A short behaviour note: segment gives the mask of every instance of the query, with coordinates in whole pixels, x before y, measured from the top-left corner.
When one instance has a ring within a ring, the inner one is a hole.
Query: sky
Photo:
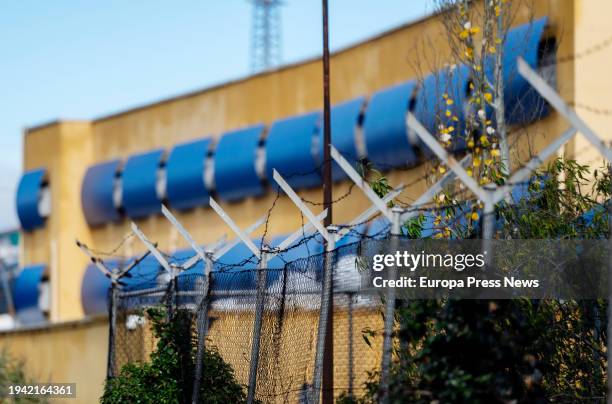
[[[0,151],[0,168],[4,174],[0,186],[0,231],[18,227],[15,205],[15,193],[22,169],[22,135],[25,128],[58,119],[91,119],[244,76],[250,74],[250,33],[252,6],[248,0],[110,0],[86,1],[68,0],[38,1],[32,0],[10,1],[0,1]],[[339,49],[420,17],[432,11],[432,0],[330,0],[330,45],[332,50]],[[282,63],[290,63],[321,54],[321,0],[285,0],[282,9]]]

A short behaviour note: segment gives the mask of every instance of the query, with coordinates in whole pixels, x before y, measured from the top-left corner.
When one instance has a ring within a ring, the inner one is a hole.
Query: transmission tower
[[[281,61],[281,33],[280,6],[284,3],[280,0],[249,0],[253,5],[252,36],[251,41],[251,71],[256,72],[266,70],[279,65]]]

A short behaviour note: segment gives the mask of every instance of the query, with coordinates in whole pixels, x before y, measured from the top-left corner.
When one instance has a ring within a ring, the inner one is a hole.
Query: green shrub
[[[191,314],[184,311],[176,312],[171,321],[167,321],[165,311],[158,309],[148,309],[147,313],[151,320],[153,333],[158,342],[149,363],[131,363],[123,366],[118,376],[107,380],[101,402],[105,404],[134,403],[150,403],[163,404],[191,402],[196,349],[191,324]],[[200,392],[200,401],[206,404],[246,402],[244,387],[237,382],[234,371],[230,365],[226,363],[214,348],[206,348],[203,357],[203,371]]]
[[[604,402],[607,394],[606,353],[607,303],[604,299],[590,300],[464,300],[443,299],[404,301],[398,304],[395,314],[396,326],[394,352],[390,375],[389,403],[487,403]],[[501,203],[497,210],[502,227],[498,238],[531,239],[599,239],[608,237],[608,217],[605,202],[611,200],[609,167],[597,171],[571,160],[557,159],[534,175],[530,183],[528,196],[512,204]],[[336,401],[340,404],[378,403],[380,392],[380,370],[369,371],[361,394],[357,397],[344,393]],[[362,332],[365,343],[371,347],[370,338],[381,338],[380,332],[364,328]],[[420,223],[414,220],[407,225],[414,234],[418,234]],[[452,234],[465,234],[465,228],[451,228]],[[591,212],[591,220],[583,220],[585,212]]]
[[[3,392],[3,397],[8,391],[8,385],[23,385],[36,383],[26,375],[23,361],[20,361],[13,357],[8,351],[4,349],[0,351],[0,392]],[[3,401],[1,402],[22,403],[47,403],[47,399],[36,397],[26,397],[20,396],[12,399],[12,401]]]

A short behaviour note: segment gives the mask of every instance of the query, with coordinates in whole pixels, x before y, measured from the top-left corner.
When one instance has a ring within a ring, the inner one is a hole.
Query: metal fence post
[[[205,257],[206,257],[205,264],[204,285],[200,301],[196,308],[196,314],[197,332],[198,334],[194,381],[192,396],[192,403],[197,404],[199,401],[199,395],[202,377],[204,352],[206,348],[205,345],[205,341],[208,331],[208,324],[209,322],[208,313],[211,285],[211,274],[213,266],[212,255],[212,251],[207,251]]]
[[[84,244],[76,239],[76,245],[107,278],[111,280],[109,303],[109,336],[107,362],[107,378],[114,377],[115,357],[115,331],[117,324],[117,310],[118,292],[117,288],[121,279],[128,274],[130,270],[136,266],[149,255],[149,250],[122,268],[118,268],[108,269],[102,260],[94,256],[93,252]]]
[[[15,317],[15,312],[14,301],[11,290],[10,283],[9,266],[3,261],[5,260],[0,259],[0,266],[2,286],[4,297],[7,307],[7,311],[10,316]]]
[[[610,350],[612,346],[612,252],[612,201],[607,201],[608,219],[608,226],[609,230],[608,239],[609,252],[608,287],[607,326],[607,388],[608,392],[607,397],[607,403],[612,404],[612,359],[610,355]],[[609,175],[612,176],[612,166],[608,166]]]
[[[320,312],[319,317],[317,340],[315,358],[315,365],[313,375],[313,383],[309,397],[309,403],[317,404],[320,398],[325,344],[329,315],[329,302],[332,297],[334,261],[333,252],[335,248],[335,235],[338,230],[337,226],[332,225],[327,227],[327,233],[331,236],[327,243],[325,258],[325,267],[323,273],[323,280]]]
[[[384,334],[381,367],[381,375],[380,402],[387,403],[389,399],[390,371],[393,343],[392,339],[395,314],[396,289],[392,287],[387,287],[384,323]],[[392,209],[391,237],[391,241],[390,245],[392,254],[399,249],[399,244],[401,233],[401,225],[400,218],[403,210],[397,206]],[[397,276],[397,268],[394,264],[389,270],[389,279],[395,279]]]
[[[116,282],[111,282],[109,302],[109,315],[110,319],[109,336],[108,344],[107,367],[107,379],[113,378],[115,375],[114,367],[115,369],[115,332],[117,325],[117,286]]]
[[[248,404],[254,403],[256,390],[257,376],[262,327],[265,301],[265,293],[267,285],[267,262],[269,251],[264,245],[261,252],[259,267],[257,271],[257,288],[255,314],[251,355],[249,374],[249,382],[247,400]]]
[[[493,202],[489,200],[485,200],[484,203],[483,215],[482,236],[482,251],[485,256],[485,263],[488,268],[492,262],[493,256],[491,251],[492,245],[492,240],[494,231],[495,223],[495,206]]]
[[[353,396],[354,384],[354,345],[353,341],[354,327],[353,310],[354,312],[353,303],[354,293],[350,292],[352,293],[347,293],[348,302],[347,306],[348,316],[348,354],[347,352],[348,360],[348,385],[347,392],[350,398]]]

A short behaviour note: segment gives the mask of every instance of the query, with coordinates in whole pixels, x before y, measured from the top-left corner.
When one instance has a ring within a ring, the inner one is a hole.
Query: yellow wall
[[[612,57],[612,25],[609,17],[612,12],[612,3],[605,0],[576,0],[575,5],[575,53],[577,57],[573,62],[575,69],[575,106],[577,114],[590,125],[609,145],[612,138],[610,127],[612,123],[612,102],[610,96],[612,92],[612,81],[610,77],[610,61]],[[603,161],[601,157],[581,135],[575,142],[575,152],[581,162],[600,167]]]
[[[322,108],[321,65],[317,60],[300,64],[89,122],[60,122],[29,130],[25,136],[25,169],[45,166],[49,170],[52,194],[52,213],[44,229],[23,235],[23,264],[49,263],[53,291],[52,320],[59,321],[81,318],[80,285],[87,260],[73,244],[77,238],[99,250],[112,250],[129,230],[127,221],[95,228],[86,226],[80,203],[80,187],[86,168],[92,164],[159,147],[171,148],[176,143],[208,135],[217,136],[225,131],[260,122],[268,124],[279,118]],[[426,72],[435,68],[424,61],[434,58],[443,64],[448,58],[447,45],[436,18],[428,18],[338,53],[332,57],[332,103],[338,103],[419,76],[416,67],[420,63]],[[78,395],[93,403],[100,393],[106,361],[107,327],[103,321],[0,335],[0,344],[10,346],[14,352],[29,359],[28,364],[34,375],[53,375],[53,381],[77,381],[80,385]],[[536,0],[535,17],[547,15],[551,18],[552,30],[560,42],[559,56],[570,55],[593,46],[612,36],[612,27],[607,20],[612,11],[612,4],[606,0]],[[612,80],[606,80],[610,57],[610,47],[590,56],[560,64],[558,68],[559,91],[565,100],[611,109]],[[200,208],[176,215],[199,242],[209,242],[230,231],[208,208]],[[569,126],[566,122],[555,114],[529,127],[529,137],[521,130],[512,135],[519,139],[522,160],[531,151],[539,149]],[[243,228],[268,211],[276,195],[269,193],[261,197],[248,199],[222,206]],[[145,232],[169,250],[185,246],[174,230],[161,217],[152,217],[138,223]],[[302,224],[295,207],[285,198],[281,198],[274,211],[269,230],[271,234],[291,232]],[[345,222],[369,204],[357,191],[334,207],[334,222]],[[423,175],[423,166],[411,170],[394,172],[389,175],[391,184],[410,183]],[[606,137],[611,117],[579,110],[580,114]],[[565,150],[566,154],[593,160],[594,154],[581,155],[584,141],[574,140]],[[131,256],[143,248],[132,238],[116,253]],[[422,181],[410,188],[402,198],[407,201],[424,190],[426,184]],[[210,331],[221,347],[228,341],[221,326]],[[303,198],[321,200],[320,189],[300,191]],[[348,190],[348,183],[335,185],[334,195],[342,195]],[[517,23],[529,20],[527,9],[519,11]]]
[[[82,317],[82,310],[80,306],[80,285],[83,273],[83,257],[78,257],[74,241],[77,236],[86,243],[90,241],[88,231],[82,231],[85,225],[80,209],[80,183],[84,172],[91,161],[93,153],[90,122],[61,122],[27,133],[25,140],[25,169],[40,167],[47,167],[51,191],[52,212],[44,228],[25,234],[23,238],[23,255],[22,260],[23,264],[47,263],[50,277],[52,298],[51,307],[51,320],[55,321],[76,319]]]
[[[0,333],[0,349],[7,349],[9,353],[15,357],[24,361],[27,376],[35,382],[44,383],[76,383],[76,399],[58,400],[55,401],[89,404],[98,402],[103,390],[103,385],[106,374],[106,366],[108,342],[108,323],[106,319],[91,319],[79,322],[69,323],[36,329]]]
[[[258,398],[267,403],[276,402],[296,403],[304,383],[312,383],[316,348],[317,328],[319,312],[291,306],[287,307],[281,324],[277,316],[266,313],[263,320],[258,377]],[[354,394],[361,394],[367,378],[367,372],[379,367],[382,343],[382,336],[371,338],[371,347],[365,344],[362,335],[363,329],[380,330],[383,326],[380,311],[374,308],[353,307],[349,313],[345,304],[334,311],[334,380],[337,396],[351,387]],[[216,348],[223,358],[234,369],[237,381],[244,386],[248,385],[253,322],[254,318],[252,311],[222,311],[213,309],[210,313],[212,321],[206,342],[207,346]],[[133,330],[126,330],[124,318],[120,318],[115,329],[118,346],[115,355],[116,373],[124,364],[147,361],[157,342],[152,335],[149,322]],[[96,366],[106,370],[106,346],[99,350],[81,343],[84,329],[90,327],[89,333],[97,339],[107,336],[106,323],[94,322],[88,325],[73,328],[78,351],[87,350],[86,358],[90,355],[96,355]],[[78,380],[77,392],[82,383],[87,383],[87,396],[79,395],[79,399],[96,397],[95,394],[101,394],[105,372],[97,372],[86,380],[69,378],[74,377],[72,366],[54,368],[53,376],[62,380]],[[0,333],[0,346],[7,344],[16,352],[23,353],[30,345],[22,340],[32,338],[28,332],[3,340]],[[44,358],[58,341],[53,337],[49,342],[44,342],[36,352],[43,352]],[[48,370],[35,365],[31,369],[36,375]],[[65,358],[69,361],[79,361],[78,356]],[[349,325],[349,318],[352,323],[352,331]],[[352,387],[348,378],[352,377]],[[352,343],[352,352],[348,349]]]

